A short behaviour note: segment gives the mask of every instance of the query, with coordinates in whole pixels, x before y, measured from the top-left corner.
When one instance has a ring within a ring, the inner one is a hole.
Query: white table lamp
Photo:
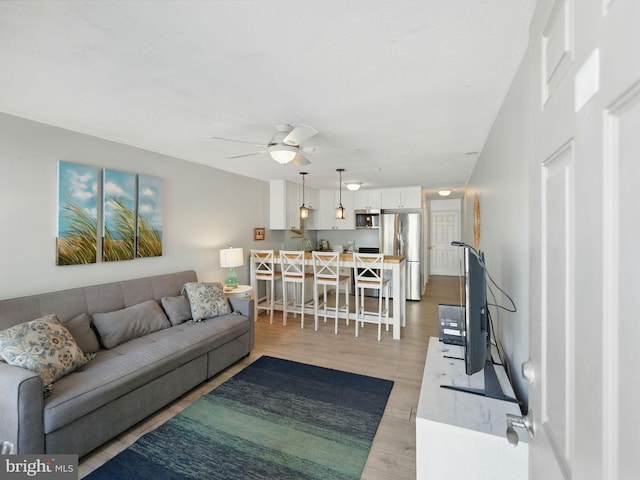
[[[236,288],[238,285],[238,278],[234,267],[240,266],[244,265],[244,257],[243,248],[229,248],[220,250],[220,266],[223,268],[229,268],[228,273],[225,279],[225,286],[229,288]]]

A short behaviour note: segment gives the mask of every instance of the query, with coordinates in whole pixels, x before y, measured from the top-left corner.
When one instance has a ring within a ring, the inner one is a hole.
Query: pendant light
[[[341,168],[336,170],[339,174],[339,204],[337,208],[336,209],[336,213],[335,218],[338,219],[345,219],[345,210],[342,204],[341,199],[342,174],[342,172],[345,170]]]
[[[299,172],[302,177],[302,204],[299,209],[299,218],[303,220],[308,219],[309,215],[309,210],[305,205],[305,175],[307,175],[307,172]]]

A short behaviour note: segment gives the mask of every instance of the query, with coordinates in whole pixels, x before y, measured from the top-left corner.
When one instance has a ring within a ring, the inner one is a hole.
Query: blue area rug
[[[153,431],[146,434],[127,449],[87,476],[87,480],[120,479],[200,479],[204,480],[225,479],[359,479],[393,385],[390,381],[264,356]]]

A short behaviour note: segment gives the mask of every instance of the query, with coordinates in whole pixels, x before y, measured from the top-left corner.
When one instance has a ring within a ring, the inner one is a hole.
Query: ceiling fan
[[[298,166],[305,165],[311,163],[301,152],[311,152],[315,151],[315,147],[301,145],[319,132],[315,128],[305,125],[294,126],[287,124],[280,124],[275,127],[276,132],[268,143],[264,144],[234,139],[212,136],[206,137],[214,139],[242,143],[259,146],[264,148],[264,150],[237,155],[226,157],[230,159],[238,158],[265,153],[269,153],[273,160],[282,165],[286,164],[290,162]]]

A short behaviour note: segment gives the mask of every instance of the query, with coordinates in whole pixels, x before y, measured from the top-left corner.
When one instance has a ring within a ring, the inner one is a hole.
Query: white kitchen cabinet
[[[381,209],[382,201],[382,192],[378,190],[359,190],[354,193],[354,209],[357,210],[377,210]]]
[[[339,220],[335,218],[335,212],[340,200],[339,192],[328,190],[319,190],[319,207],[317,211],[313,212],[314,218],[309,223],[308,229],[323,230],[355,230],[354,199],[353,192],[347,191],[342,191],[342,204],[345,209],[345,219]]]
[[[311,210],[318,209],[319,203],[319,190],[305,186],[305,206]]]
[[[287,183],[286,193],[287,195],[287,202],[285,208],[288,216],[287,229],[300,230],[302,223],[299,214],[299,209],[302,204],[302,187],[303,186],[291,183]]]
[[[422,193],[420,185],[415,187],[391,188],[381,190],[381,209],[402,209],[404,208],[417,209],[421,208],[422,198]]]
[[[302,186],[282,180],[272,180],[270,183],[270,229],[277,230],[285,230],[292,229],[297,230],[301,229],[301,224],[299,216],[299,208],[302,203]],[[305,187],[305,198],[308,190]]]

